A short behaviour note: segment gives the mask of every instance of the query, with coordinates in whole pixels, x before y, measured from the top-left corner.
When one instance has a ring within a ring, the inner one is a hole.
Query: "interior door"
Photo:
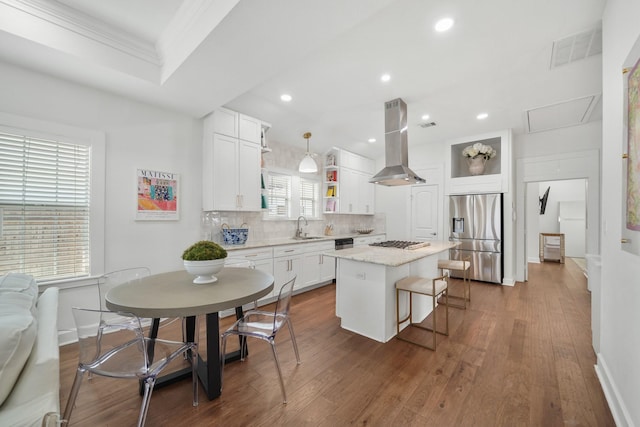
[[[438,232],[439,187],[436,185],[418,185],[411,188],[412,211],[411,219],[412,229],[412,239],[421,241],[434,240],[440,240]]]

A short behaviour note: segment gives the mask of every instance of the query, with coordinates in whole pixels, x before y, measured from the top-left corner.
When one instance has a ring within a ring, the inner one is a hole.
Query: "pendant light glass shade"
[[[304,156],[299,165],[299,172],[304,173],[315,173],[318,171],[318,167],[309,150],[309,139],[312,133],[308,132],[302,136],[307,139],[307,150]]]

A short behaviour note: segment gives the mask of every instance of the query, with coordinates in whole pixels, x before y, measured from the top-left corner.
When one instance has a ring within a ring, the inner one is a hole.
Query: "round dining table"
[[[242,305],[256,301],[271,292],[274,286],[274,276],[256,269],[235,267],[226,267],[216,274],[217,282],[202,284],[193,284],[194,276],[183,270],[158,274],[146,277],[138,281],[123,284],[110,289],[105,297],[107,308],[112,311],[128,312],[140,317],[155,319],[149,333],[151,338],[157,338],[159,318],[181,317],[186,318],[187,332],[187,340],[198,340],[196,316],[206,315],[206,352],[208,361],[198,357],[198,374],[209,399],[213,399],[219,396],[221,392],[220,357],[225,357],[226,362],[239,359],[239,351],[220,356],[219,336],[219,311],[235,308],[237,319],[243,315]],[[156,387],[175,382],[176,380],[189,377],[191,370],[188,368],[163,378],[158,378]],[[212,360],[212,355],[219,355],[218,360]]]
[[[112,311],[130,312],[140,317],[152,318],[169,317],[186,317],[213,313],[240,306],[255,301],[271,292],[273,288],[274,280],[273,276],[257,269],[228,267],[215,274],[216,282],[204,284],[193,284],[194,276],[183,270],[158,274],[146,277],[138,281],[118,286],[110,290],[106,296],[106,305]]]

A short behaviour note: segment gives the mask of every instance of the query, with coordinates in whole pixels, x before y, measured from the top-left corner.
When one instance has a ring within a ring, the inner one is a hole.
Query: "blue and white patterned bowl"
[[[247,228],[222,228],[223,240],[225,245],[242,245],[246,243],[248,237],[248,233],[249,229]]]

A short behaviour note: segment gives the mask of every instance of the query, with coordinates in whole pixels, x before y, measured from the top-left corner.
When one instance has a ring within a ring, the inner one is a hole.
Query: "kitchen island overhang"
[[[437,264],[438,259],[448,259],[449,249],[456,247],[457,243],[445,241],[432,241],[429,246],[413,250],[365,246],[342,250],[325,252],[325,256],[336,257],[336,315],[341,318],[341,327],[380,342],[386,342],[396,335],[396,326],[395,281],[410,275],[433,278],[439,275]],[[413,306],[414,321],[423,321],[432,311],[432,298],[422,295],[414,295]],[[400,306],[401,316],[408,312],[408,295],[401,295]]]

